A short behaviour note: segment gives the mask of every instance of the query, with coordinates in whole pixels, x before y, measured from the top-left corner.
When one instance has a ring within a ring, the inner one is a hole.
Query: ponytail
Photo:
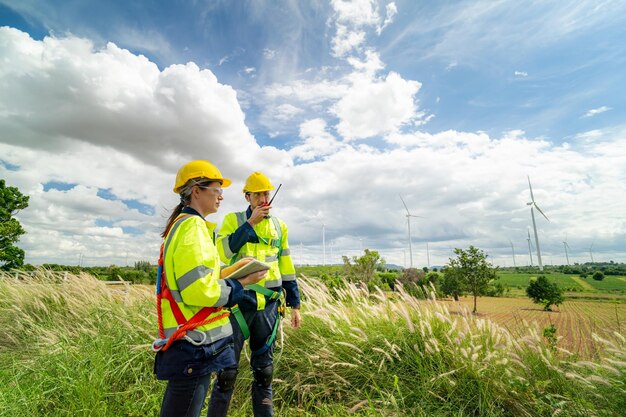
[[[185,206],[188,206],[191,202],[191,197],[192,187],[197,183],[193,180],[189,180],[180,190],[180,201],[178,205],[174,208],[171,214],[168,219],[166,226],[161,235],[161,237],[165,238],[171,227],[174,222],[180,214]]]
[[[167,221],[166,226],[161,235],[162,238],[165,238],[170,228],[176,219],[180,214],[185,205],[182,201],[173,209],[173,210]]]

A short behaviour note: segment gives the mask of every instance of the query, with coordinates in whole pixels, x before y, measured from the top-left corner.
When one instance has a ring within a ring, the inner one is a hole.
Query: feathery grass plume
[[[401,285],[393,296],[377,290],[370,294],[365,287],[349,283],[344,288],[331,291],[313,279],[299,278],[305,321],[298,331],[286,326],[283,350],[275,364],[274,402],[277,415],[292,417],[303,415],[330,416],[371,415],[400,416],[529,416],[550,415],[557,409],[566,416],[619,415],[625,408],[626,349],[623,337],[598,339],[596,356],[588,360],[577,354],[551,352],[539,336],[537,324],[513,335],[507,329],[462,310],[461,314],[451,314],[443,301],[417,299],[404,292]],[[146,348],[156,330],[152,288],[131,285],[125,292],[110,289],[92,277],[80,275],[63,277],[42,273],[27,282],[0,280],[0,324],[6,329],[17,329],[0,339],[0,377],[10,382],[0,385],[0,397],[9,415],[32,416],[82,416],[157,415],[164,385],[151,376],[153,354]],[[252,415],[247,389],[253,377],[243,360],[231,410],[234,417]],[[597,366],[573,365],[579,361],[593,363]]]

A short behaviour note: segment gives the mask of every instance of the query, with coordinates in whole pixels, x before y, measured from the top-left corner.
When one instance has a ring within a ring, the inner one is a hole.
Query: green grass
[[[304,322],[301,330],[286,329],[284,348],[278,352],[275,366],[274,399],[277,416],[551,416],[559,409],[562,416],[618,416],[626,407],[626,339],[618,333],[608,341],[597,338],[598,352],[594,360],[582,361],[574,355],[554,350],[541,335],[541,329],[532,326],[516,337],[490,321],[463,314],[450,314],[444,303],[415,299],[402,292],[390,296],[349,285],[333,294],[316,280],[301,280]],[[129,294],[109,288],[85,274],[61,282],[0,280],[0,326],[8,330],[0,342],[0,416],[134,416],[157,415],[165,384],[152,376],[153,355],[148,347],[155,329],[153,294],[149,287],[131,286]],[[249,388],[252,376],[243,362],[231,412],[232,417],[251,416]]]
[[[564,291],[591,292],[595,291],[601,293],[626,293],[626,277],[608,275],[601,281],[597,281],[591,278],[591,274],[586,278],[581,278],[577,275],[572,275],[556,273],[545,274],[549,281],[554,282]],[[512,289],[520,289],[524,290],[528,285],[531,278],[541,275],[540,273],[518,273],[498,272],[499,282]],[[577,277],[586,283],[594,289],[585,288],[576,281]]]
[[[626,277],[610,276],[606,275],[602,281],[596,281],[590,275],[584,279],[588,284],[592,286],[599,291],[626,291]]]
[[[535,278],[542,274],[538,273],[531,274],[525,273],[502,273],[498,272],[499,281],[507,287],[519,287],[526,288],[529,284],[531,278]],[[555,273],[545,274],[550,282],[555,282],[562,289],[566,289],[575,288],[582,291],[584,289],[577,282],[572,279],[570,275]]]

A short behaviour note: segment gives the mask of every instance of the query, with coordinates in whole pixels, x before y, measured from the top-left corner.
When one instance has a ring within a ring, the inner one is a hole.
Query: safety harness
[[[256,350],[251,352],[251,356],[259,355],[267,351],[273,343],[276,337],[277,331],[280,325],[280,319],[284,314],[285,308],[281,304],[281,299],[282,291],[274,291],[257,284],[245,285],[245,289],[251,290],[257,293],[257,300],[261,297],[265,296],[271,301],[276,301],[278,304],[278,315],[273,328],[272,332],[262,347]],[[278,238],[264,238],[257,235],[260,241],[269,246],[278,248],[278,253],[277,258],[280,258],[282,250],[282,231],[277,218],[271,215],[272,222],[278,234]],[[250,330],[242,313],[237,304],[229,309],[237,321],[245,341],[250,337]],[[246,220],[246,212],[237,212],[236,214],[239,228]],[[235,255],[231,260],[231,265],[236,261],[239,256]]]
[[[152,349],[154,352],[165,351],[170,347],[173,342],[180,339],[184,339],[195,345],[202,345],[206,340],[206,334],[203,332],[197,332],[203,336],[200,341],[196,341],[187,335],[187,331],[192,331],[199,327],[222,319],[229,316],[230,312],[226,309],[222,307],[204,307],[188,320],[185,317],[167,285],[167,281],[165,273],[164,264],[165,255],[169,244],[169,238],[166,245],[166,241],[161,245],[157,271],[156,294],[156,301],[159,336],[152,344]],[[176,331],[168,338],[165,337],[163,323],[161,302],[164,297],[169,302],[172,312],[178,324]],[[186,219],[193,215],[182,215],[176,219],[167,230],[165,235],[168,236],[171,228],[175,229]],[[210,315],[221,310],[225,311],[224,313],[209,319]]]

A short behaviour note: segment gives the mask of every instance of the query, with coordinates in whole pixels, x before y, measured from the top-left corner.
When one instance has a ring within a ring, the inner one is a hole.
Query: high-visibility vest
[[[231,290],[224,280],[220,279],[220,264],[219,254],[213,240],[215,224],[203,220],[200,216],[183,214],[174,222],[165,239],[163,249],[163,268],[167,286],[178,309],[173,309],[165,298],[161,299],[162,322],[164,335],[167,339],[177,330],[182,319],[189,320],[204,307],[222,307],[227,303]],[[205,325],[200,326],[191,332],[186,335],[196,341],[202,341],[207,344],[219,340],[232,334],[232,327],[229,319],[222,309],[217,309],[207,316],[207,321],[222,316],[222,317]]]
[[[225,217],[217,238],[217,248],[222,261],[228,264],[244,257],[252,257],[271,266],[265,278],[257,283],[261,286],[267,288],[276,288],[282,286],[282,281],[292,281],[296,279],[295,270],[290,254],[288,242],[288,229],[285,223],[281,220],[274,216],[265,218],[253,227],[259,239],[259,243],[247,243],[236,253],[232,252],[228,242],[229,236],[247,221],[246,212],[228,213]],[[260,311],[265,308],[265,298],[257,292],[257,307]]]

